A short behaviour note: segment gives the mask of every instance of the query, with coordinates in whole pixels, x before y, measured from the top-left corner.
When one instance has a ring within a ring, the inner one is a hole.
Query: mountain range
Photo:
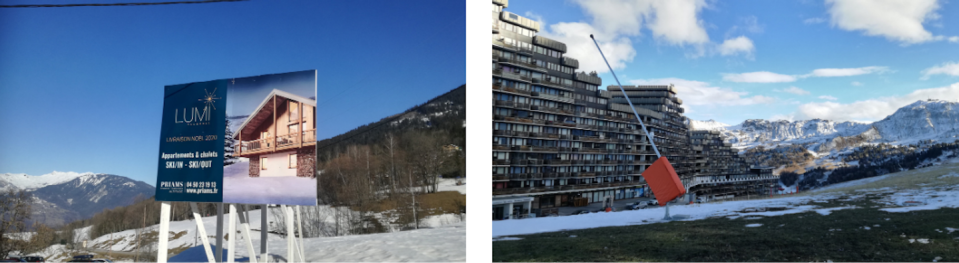
[[[32,210],[30,223],[39,222],[49,225],[58,226],[76,220],[88,218],[103,210],[133,204],[137,198],[148,198],[155,193],[155,188],[147,183],[122,176],[107,174],[64,172],[55,171],[48,174],[36,176],[19,173],[8,173],[0,174],[0,191],[17,190],[26,190],[32,194]]]
[[[400,134],[405,131],[412,130],[429,130],[447,133],[452,139],[451,143],[464,148],[466,147],[466,86],[462,85],[420,104],[412,107],[404,111],[358,127],[345,133],[330,138],[319,140],[317,144],[318,161],[323,161],[326,156],[333,155],[341,149],[337,149],[338,146],[355,144],[360,145],[371,145],[380,142],[387,133]]]
[[[914,144],[927,140],[939,142],[952,142],[959,138],[959,102],[954,102],[939,100],[927,100],[915,102],[900,108],[892,114],[881,120],[872,123],[856,122],[841,122],[819,119],[790,121],[784,120],[773,121],[758,119],[750,119],[736,125],[729,125],[711,120],[703,121],[690,121],[690,130],[713,130],[721,132],[726,141],[732,143],[735,148],[743,150],[759,146],[768,148],[783,145],[802,145],[807,149],[820,154],[856,146],[866,143],[886,143],[894,145],[903,145]]]

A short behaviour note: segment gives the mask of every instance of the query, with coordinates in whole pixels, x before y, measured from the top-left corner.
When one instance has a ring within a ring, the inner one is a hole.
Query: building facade
[[[284,176],[315,177],[315,115],[316,101],[279,90],[274,89],[262,102],[258,107],[242,124],[234,135],[234,139],[240,142],[236,145],[235,153],[237,157],[249,158],[249,177],[280,177]]]
[[[594,73],[579,72],[577,59],[565,56],[567,49],[564,43],[537,35],[541,27],[537,22],[507,11],[508,0],[494,0],[492,6],[493,156],[493,219],[521,218],[531,214],[547,214],[561,206],[579,206],[612,198],[616,200],[650,195],[641,173],[658,158],[617,85],[599,89],[603,81]],[[691,193],[701,192],[700,188],[715,187],[716,182],[697,183],[711,174],[703,167],[722,166],[719,162],[732,161],[732,157],[724,159],[706,159],[705,153],[718,153],[722,151],[703,150],[705,143],[694,149],[680,100],[673,85],[624,86],[624,90],[653,137],[659,152],[668,158]],[[744,165],[742,159],[734,159]]]

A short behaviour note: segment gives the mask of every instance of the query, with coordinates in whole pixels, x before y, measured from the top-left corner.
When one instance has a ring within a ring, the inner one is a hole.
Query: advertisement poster
[[[164,115],[170,106],[177,106],[188,102],[186,97],[170,97],[170,90],[183,86],[191,91],[197,86],[223,84],[222,95],[218,93],[216,109],[210,111],[219,129],[215,131],[211,128],[208,133],[216,133],[216,139],[180,145],[196,152],[219,151],[216,156],[209,158],[219,160],[217,169],[201,170],[206,173],[186,173],[178,169],[168,169],[162,159],[158,179],[157,201],[221,202],[225,203],[256,204],[315,205],[317,183],[316,176],[316,70],[304,71],[167,86],[168,95],[164,104]],[[196,194],[188,185],[202,176],[217,184],[209,189],[217,194]],[[181,184],[185,187],[182,192],[174,192],[177,188],[164,188],[162,182],[172,185]],[[161,158],[173,151],[161,143]],[[177,127],[176,122],[170,123],[165,116],[163,126]],[[199,128],[183,132],[201,133]],[[172,136],[162,132],[164,138]],[[173,114],[180,112],[173,108]]]
[[[224,147],[226,112],[227,80],[214,81],[166,86],[162,117],[160,151],[156,189],[156,201],[221,202],[223,193]]]

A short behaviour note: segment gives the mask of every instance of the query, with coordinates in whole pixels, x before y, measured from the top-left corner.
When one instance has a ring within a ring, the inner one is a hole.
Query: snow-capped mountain
[[[148,198],[155,193],[155,188],[147,183],[116,175],[87,173],[63,172],[53,172],[53,173],[37,176],[22,174],[0,174],[0,190],[26,190],[33,195],[32,220],[51,225],[65,224],[74,220],[88,218],[104,209],[111,209],[118,206],[125,206],[133,203],[137,197]]]
[[[781,144],[803,144],[808,149],[820,152],[828,152],[837,146],[857,146],[852,144],[843,144],[838,142],[853,139],[859,143],[867,143],[913,144],[921,140],[931,140],[943,142],[951,142],[959,138],[959,102],[936,100],[926,100],[913,103],[903,107],[882,120],[871,123],[853,122],[840,122],[819,119],[791,121],[781,120],[775,121],[751,119],[737,125],[726,125],[713,121],[691,121],[691,130],[713,130],[720,131],[728,142],[732,143],[735,148],[746,149],[758,146],[774,147]]]
[[[756,119],[749,119],[738,125],[727,127],[720,131],[731,139],[727,140],[738,148],[747,148],[760,145],[776,144],[786,142],[793,144],[813,142],[822,142],[840,136],[852,136],[863,132],[871,127],[867,124],[852,122],[837,122],[819,119],[792,121],[781,120],[775,121]]]
[[[926,101],[919,101],[900,108],[893,114],[872,124],[876,129],[884,142],[888,142],[896,144],[913,144],[920,140],[932,140],[940,142],[952,142],[959,138],[959,103],[939,100],[928,100]]]
[[[46,174],[39,176],[33,176],[21,173],[6,173],[0,174],[0,191],[5,191],[9,189],[23,189],[32,190],[46,186],[66,182],[85,175],[91,175],[91,172],[82,173],[53,171],[52,173]]]

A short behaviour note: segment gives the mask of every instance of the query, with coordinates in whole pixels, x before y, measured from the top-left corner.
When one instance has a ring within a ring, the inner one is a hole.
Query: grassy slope
[[[493,242],[493,261],[827,261],[930,261],[939,256],[941,261],[959,261],[959,231],[948,233],[946,227],[959,228],[959,209],[950,208],[902,213],[890,213],[877,210],[883,206],[875,201],[890,193],[876,193],[857,199],[839,198],[829,203],[816,205],[827,207],[855,205],[860,208],[835,211],[827,217],[813,212],[755,219],[740,219],[714,218],[704,220],[618,227],[609,227],[518,236],[523,240]],[[904,172],[901,176],[853,187],[824,191],[831,192],[850,193],[855,190],[885,187],[912,189],[925,185],[959,184],[959,178],[954,177],[939,179],[940,175],[953,171],[959,171],[959,164],[946,164],[941,166]],[[919,238],[929,238],[930,244],[908,241]],[[762,223],[760,227],[745,228],[750,223]]]

